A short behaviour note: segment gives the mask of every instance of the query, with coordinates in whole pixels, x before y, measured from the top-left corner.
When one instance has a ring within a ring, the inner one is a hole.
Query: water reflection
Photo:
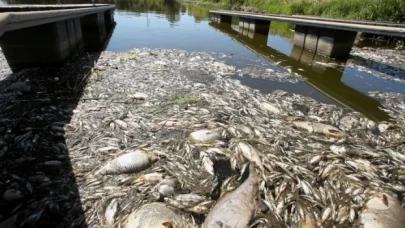
[[[244,45],[253,51],[265,57],[272,62],[280,62],[280,65],[289,68],[294,72],[299,72],[306,80],[305,82],[335,101],[353,110],[364,113],[369,118],[375,120],[383,120],[389,118],[385,112],[381,111],[380,106],[378,101],[352,88],[341,81],[344,67],[332,67],[328,64],[330,60],[297,47],[293,47],[290,55],[284,54],[271,47],[267,46],[267,35],[257,34],[241,29],[237,31],[229,24],[224,23],[220,24],[211,22],[210,26],[231,37],[236,41]],[[339,64],[344,65],[344,63]]]
[[[126,51],[133,48],[159,48],[180,49],[190,51],[214,52],[223,53],[232,57],[225,61],[241,69],[251,64],[259,63],[273,69],[279,68],[273,63],[282,61],[280,65],[303,75],[306,79],[306,83],[300,82],[295,84],[281,83],[255,78],[245,77],[241,79],[244,84],[260,90],[265,93],[280,89],[312,97],[324,103],[339,103],[352,109],[363,113],[372,119],[379,120],[384,119],[388,116],[379,109],[378,102],[365,94],[369,91],[404,92],[401,84],[375,77],[371,73],[363,72],[343,66],[328,66],[329,60],[300,49],[294,48],[290,39],[293,35],[290,24],[273,22],[268,37],[237,29],[231,29],[230,25],[222,26],[209,23],[209,10],[196,5],[184,5],[172,0],[96,0],[96,3],[107,3],[116,5],[116,20],[118,24],[108,46],[101,48],[111,51]],[[7,4],[55,4],[56,0],[0,0]],[[379,71],[392,68],[368,61],[365,67],[373,66],[373,70]],[[90,0],[62,0],[62,4],[69,4],[90,3]],[[223,33],[219,33],[212,28],[219,29]],[[363,60],[355,59],[357,64]],[[362,42],[358,45],[366,45]],[[233,42],[230,37],[234,40],[238,42]]]

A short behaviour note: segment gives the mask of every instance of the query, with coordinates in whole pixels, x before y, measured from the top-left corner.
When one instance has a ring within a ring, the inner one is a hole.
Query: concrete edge
[[[80,17],[95,13],[102,12],[108,10],[115,9],[115,5],[103,5],[99,7],[84,8],[72,9],[67,9],[47,11],[34,11],[18,12],[14,12],[0,13],[0,36],[5,32],[13,30],[54,22],[62,20],[66,20],[72,18]]]
[[[360,32],[377,34],[394,36],[405,37],[405,28],[392,27],[388,26],[365,25],[361,24],[350,24],[338,22],[322,21],[310,19],[295,18],[291,16],[284,16],[280,15],[276,16],[255,14],[251,14],[243,13],[235,11],[209,11],[210,13],[214,13],[231,16],[235,16],[256,19],[275,21],[286,22],[299,25],[319,27],[334,29],[338,29],[357,32]]]

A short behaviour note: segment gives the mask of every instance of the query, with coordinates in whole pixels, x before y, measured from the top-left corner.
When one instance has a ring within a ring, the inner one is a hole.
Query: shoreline
[[[148,49],[144,48],[119,53],[111,52],[96,53],[72,59],[59,68],[40,68],[24,70],[11,76],[6,67],[2,73],[0,86],[2,90],[0,131],[3,136],[0,140],[1,158],[0,189],[5,189],[1,201],[0,220],[11,217],[10,212],[16,208],[15,222],[29,227],[34,225],[60,227],[86,224],[90,227],[99,227],[106,224],[105,212],[113,200],[119,205],[113,217],[114,223],[123,223],[128,215],[142,205],[158,201],[177,207],[188,218],[193,217],[196,224],[189,225],[199,227],[211,207],[197,213],[190,210],[198,204],[173,203],[168,196],[192,193],[202,196],[205,202],[216,202],[220,195],[211,190],[229,178],[229,190],[241,184],[236,179],[253,157],[238,153],[236,145],[241,142],[250,145],[263,168],[259,173],[263,180],[261,201],[270,202],[262,212],[268,216],[270,224],[291,224],[298,221],[283,218],[288,214],[299,216],[299,211],[286,207],[281,210],[271,207],[281,203],[296,204],[291,195],[298,191],[300,200],[314,200],[320,204],[310,208],[320,219],[325,205],[335,205],[337,211],[355,208],[355,218],[362,213],[360,209],[377,191],[392,194],[405,191],[405,184],[401,182],[405,161],[398,154],[405,151],[403,127],[405,123],[399,114],[405,111],[398,108],[405,99],[399,95],[395,100],[396,106],[386,106],[396,115],[394,121],[377,123],[369,120],[362,114],[345,110],[335,105],[323,104],[307,97],[278,90],[266,95],[243,85],[228,77],[235,73],[235,68],[213,58],[210,54],[168,49]],[[100,175],[99,170],[114,159],[136,149],[153,154],[156,161],[143,170],[129,174]],[[354,220],[332,216],[318,222],[324,225],[336,223],[353,224]],[[160,188],[164,179],[175,179],[174,193],[166,195]],[[212,132],[214,139],[192,139],[192,133],[202,130]],[[160,174],[163,179],[156,182],[145,180],[145,174]],[[26,82],[31,87],[25,91],[10,86],[18,82]],[[277,191],[283,183],[287,183],[283,197],[278,196]],[[319,197],[321,187],[334,197]],[[398,175],[382,175],[397,166]],[[304,181],[310,190],[297,190]],[[271,213],[278,213],[279,219],[271,217]],[[228,166],[234,166],[234,170],[227,171]],[[3,56],[0,65],[6,66]]]

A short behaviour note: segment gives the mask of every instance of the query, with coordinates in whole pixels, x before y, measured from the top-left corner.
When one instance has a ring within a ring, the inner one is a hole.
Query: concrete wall
[[[211,18],[212,21],[220,23],[222,22],[229,23],[233,22],[232,21],[232,17],[231,16],[216,14],[210,14]]]
[[[83,40],[85,48],[88,51],[98,51],[103,45],[107,34],[105,22],[105,17],[104,13],[97,13],[89,15],[88,15],[81,18],[81,27],[83,36]]]
[[[7,60],[12,69],[18,69],[26,67],[46,65],[47,64],[58,64],[62,63],[73,54],[78,53],[82,51],[81,28],[77,26],[77,19],[75,20],[61,21],[59,22],[42,25],[29,28],[6,32],[0,39],[0,44]]]
[[[256,33],[268,34],[269,32],[270,25],[270,21],[266,21],[262,20],[247,18],[239,17],[239,27],[244,29],[248,29]]]
[[[305,26],[296,25],[295,28],[294,41],[294,45],[299,47],[303,47],[307,50],[325,56],[332,58],[342,59],[347,58],[350,54],[351,49],[354,43],[355,38],[357,34],[356,32],[340,30],[324,28],[320,28]]]
[[[114,10],[108,10],[106,11],[93,14],[78,18],[55,22],[6,32],[0,38],[0,45],[10,66],[13,70],[17,70],[28,67],[57,64],[61,64],[74,54],[82,54],[85,48],[88,52],[96,51],[100,51],[104,46],[107,36],[107,31],[115,25],[114,18]]]

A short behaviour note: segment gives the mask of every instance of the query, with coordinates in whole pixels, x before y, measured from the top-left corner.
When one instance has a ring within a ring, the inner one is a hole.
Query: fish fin
[[[328,132],[333,135],[336,136],[340,136],[343,134],[341,132],[336,130],[330,129],[328,129]]]
[[[168,221],[161,224],[164,225],[165,228],[175,228],[173,222],[172,221]]]
[[[140,147],[137,149],[141,152],[145,152],[143,153],[149,152],[147,150],[142,147]]]
[[[385,194],[381,193],[382,194],[378,194],[377,197],[378,198],[384,203],[384,206],[385,204],[388,208],[389,201],[388,203],[388,198]]]
[[[119,152],[114,156],[119,157],[125,154],[124,152]]]

